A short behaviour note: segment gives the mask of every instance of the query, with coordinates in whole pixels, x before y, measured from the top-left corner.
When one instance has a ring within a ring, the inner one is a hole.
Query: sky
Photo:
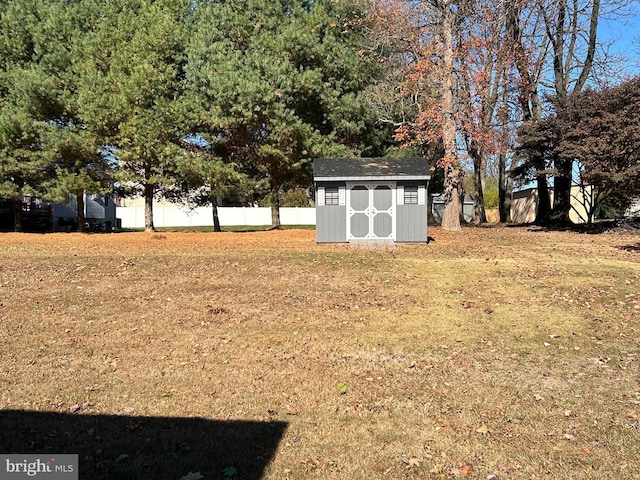
[[[605,41],[611,40],[615,42],[611,48],[613,53],[626,56],[628,60],[624,67],[625,73],[632,75],[640,74],[640,0],[634,0],[634,6],[635,12],[624,18],[616,20],[601,20],[599,33],[602,40]]]

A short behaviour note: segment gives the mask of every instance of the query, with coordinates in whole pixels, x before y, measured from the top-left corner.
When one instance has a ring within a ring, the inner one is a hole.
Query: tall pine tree
[[[79,68],[80,80],[79,106],[82,117],[88,128],[103,140],[104,146],[118,163],[117,179],[121,184],[136,187],[145,199],[145,230],[154,230],[153,213],[154,194],[165,185],[173,183],[177,160],[184,152],[179,143],[188,134],[181,100],[186,84],[184,76],[184,44],[186,36],[186,18],[190,13],[191,2],[184,0],[162,0],[151,2],[143,0],[102,1],[99,8],[101,12],[90,35],[86,36]]]
[[[332,1],[293,1],[243,0],[203,2],[196,5],[197,17],[196,31],[189,48],[188,80],[204,107],[202,127],[207,133],[223,140],[226,144],[227,160],[245,164],[245,168],[268,182],[271,194],[272,228],[280,228],[279,208],[280,194],[285,187],[310,181],[310,161],[314,156],[333,155],[356,155],[363,151],[367,133],[373,131],[374,118],[362,92],[377,74],[377,63],[364,52],[362,31],[365,21],[360,2]]]

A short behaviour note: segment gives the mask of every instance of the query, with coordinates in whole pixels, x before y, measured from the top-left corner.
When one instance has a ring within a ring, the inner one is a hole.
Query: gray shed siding
[[[401,242],[427,242],[427,216],[428,210],[426,205],[398,205],[397,208],[396,220],[397,224],[396,229],[396,241]]]
[[[409,204],[397,205],[396,222],[396,241],[401,242],[415,242],[420,243],[428,241],[427,229],[428,211],[427,190],[428,186],[428,182],[398,182],[397,187],[420,186],[424,186],[425,190],[425,200],[424,204]]]
[[[334,205],[328,205],[320,206],[316,205],[316,243],[342,243],[347,241],[346,224],[346,206]],[[316,187],[340,187],[345,188],[345,182],[327,182],[321,183]]]
[[[347,241],[346,226],[346,206],[330,206],[316,207],[316,239],[317,243],[341,243]]]

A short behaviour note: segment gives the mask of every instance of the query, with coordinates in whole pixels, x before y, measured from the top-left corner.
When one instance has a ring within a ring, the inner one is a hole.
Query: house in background
[[[513,223],[531,223],[535,222],[538,204],[538,192],[536,188],[528,188],[513,193],[511,208],[511,219]],[[593,214],[593,209],[592,186],[585,187],[574,185],[571,190],[571,201],[570,220],[575,224],[589,223],[589,216]],[[553,189],[550,187],[550,201],[553,206],[554,197]]]
[[[631,203],[625,212],[625,217],[640,217],[640,197],[633,199]]]
[[[73,231],[77,230],[77,203],[75,195],[69,195],[69,201],[65,203],[58,203],[50,202],[38,197],[25,196],[21,203],[21,215],[23,231],[37,231],[46,232]],[[117,226],[116,211],[116,206],[112,196],[97,194],[84,194],[84,210],[85,224],[87,231],[104,231],[109,232]],[[13,201],[0,202],[0,231],[13,231],[15,219],[13,209]]]
[[[52,231],[53,224],[51,203],[37,197],[29,196],[25,196],[20,203],[12,200],[0,200],[0,231],[13,231],[14,229],[16,214],[16,209],[19,209],[22,227],[23,231]]]
[[[323,158],[314,160],[313,166],[316,200],[316,242],[321,243],[338,243],[345,242],[360,243],[427,242],[428,197],[427,193],[430,176],[429,166],[424,158]]]
[[[100,231],[111,232],[113,228],[117,227],[116,208],[116,203],[113,196],[100,194],[88,194],[84,193],[84,209],[85,227],[87,231]],[[77,199],[75,195],[70,195],[68,203],[64,204],[54,203],[52,216],[54,225],[54,231],[63,231],[69,227],[69,222],[72,221],[75,229],[77,214]]]

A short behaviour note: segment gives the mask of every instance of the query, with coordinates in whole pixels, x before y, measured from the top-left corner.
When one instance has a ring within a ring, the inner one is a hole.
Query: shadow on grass
[[[633,245],[625,245],[618,247],[621,250],[632,252],[640,253],[640,242],[637,243]]]
[[[11,410],[0,410],[0,452],[27,454],[79,454],[79,479],[177,480],[191,472],[199,472],[207,479],[260,479],[272,458],[287,427],[286,422],[216,421],[198,418],[145,417],[106,415],[89,415]]]
[[[633,218],[622,220],[600,220],[590,224],[555,223],[542,224],[532,223],[521,223],[503,224],[508,228],[523,228],[530,232],[536,233],[539,232],[571,232],[585,234],[601,234],[614,232],[632,234],[640,234],[640,219]]]

